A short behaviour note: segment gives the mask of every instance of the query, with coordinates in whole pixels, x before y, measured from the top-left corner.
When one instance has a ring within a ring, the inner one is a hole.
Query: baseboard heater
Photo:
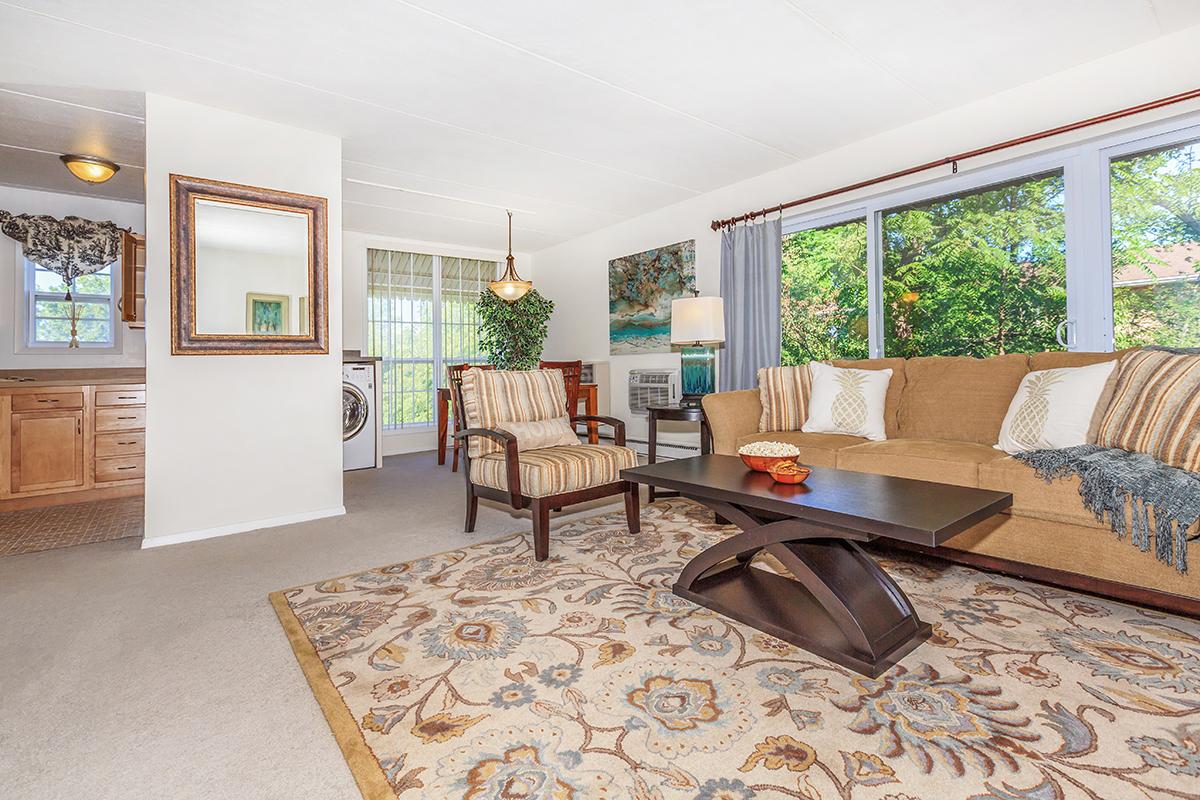
[[[700,455],[700,447],[659,441],[656,446],[656,459],[668,459],[685,458]],[[625,445],[633,449],[642,456],[648,456],[648,439],[627,438]],[[613,435],[601,433],[599,439],[601,443],[613,443]],[[580,442],[587,442],[586,434],[580,433]]]
[[[700,454],[700,448],[696,446],[663,441],[659,440],[656,444],[656,459],[663,459],[689,458]],[[627,438],[626,445],[642,455],[648,455],[648,439]]]

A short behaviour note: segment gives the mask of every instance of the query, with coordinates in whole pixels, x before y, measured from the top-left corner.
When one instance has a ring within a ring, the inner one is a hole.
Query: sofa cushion
[[[1147,454],[1168,465],[1192,472],[1200,472],[1200,355],[1187,355],[1146,349],[1127,354],[1120,360],[1112,399],[1098,428],[1095,441],[1096,445]]]
[[[804,433],[797,431],[780,431],[778,432],[758,433],[739,437],[736,442],[737,448],[752,442],[763,441],[776,441],[791,444],[799,448],[801,452],[798,459],[800,463],[808,466],[829,467],[837,466],[837,450],[866,442],[864,438],[838,434]]]
[[[1118,360],[1124,351],[1102,353],[1094,352],[1049,351],[1029,355],[1031,371],[1040,371],[1049,369],[1070,368],[1082,367],[1104,362]]]
[[[522,494],[531,497],[543,497],[602,485],[620,480],[620,470],[637,466],[637,453],[631,449],[622,446],[577,444],[523,452],[519,454],[519,471]],[[504,491],[508,490],[506,463],[504,453],[491,453],[470,462],[470,476],[473,483]]]
[[[1021,353],[982,359],[963,357],[922,357],[909,359],[905,366],[906,383],[898,411],[900,436],[911,439],[940,439],[991,445],[997,442],[1001,425],[1022,378],[1028,371],[1029,358]]]
[[[897,439],[856,445],[837,451],[837,468],[964,486],[978,487],[979,465],[1007,457],[1004,453],[986,445],[960,441],[925,439]]]
[[[902,358],[877,358],[858,360],[831,360],[826,362],[836,367],[870,370],[892,369],[892,374],[885,400],[884,417],[886,437],[890,439],[899,437],[898,411],[906,382],[905,373],[906,360]]]
[[[807,417],[809,400],[811,392],[811,376],[809,366],[805,364],[794,366],[764,367],[757,370],[757,378],[760,396],[761,410],[758,431],[763,432],[800,430]]]
[[[1103,402],[1105,409],[1115,384],[1113,377],[1117,363],[1109,361],[1080,367],[1047,369],[1027,373],[1013,399],[1000,431],[998,447],[1011,454],[1043,449],[1063,449],[1089,443],[1094,419],[1104,414],[1103,409],[1096,411]]]
[[[832,433],[864,437],[876,441],[886,439],[885,422],[885,400],[892,374],[892,370],[865,370],[835,367],[821,362],[809,364],[812,382],[807,419],[800,430],[810,433]]]
[[[1038,477],[1034,470],[1015,458],[1007,457],[979,465],[979,488],[1013,493],[1013,504],[1010,510],[1013,514],[1055,522],[1062,522],[1076,525],[1108,529],[1106,525],[1099,523],[1093,514],[1084,507],[1079,491],[1080,483],[1078,476],[1070,476],[1048,483]]]

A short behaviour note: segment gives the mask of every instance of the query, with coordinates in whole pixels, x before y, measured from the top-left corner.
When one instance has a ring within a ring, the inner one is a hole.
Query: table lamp
[[[697,294],[693,297],[673,300],[671,310],[671,345],[681,345],[682,371],[682,393],[681,406],[692,408],[699,407],[701,399],[705,394],[714,392],[716,387],[715,346],[724,342],[725,334],[722,297],[701,297]]]

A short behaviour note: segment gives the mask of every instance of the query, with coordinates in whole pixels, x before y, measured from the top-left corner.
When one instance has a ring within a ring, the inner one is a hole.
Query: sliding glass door
[[[1112,237],[1112,291],[1114,342],[1116,349],[1149,345],[1200,347],[1200,141],[1195,140],[1113,158],[1109,166]]]
[[[882,213],[884,350],[888,356],[965,355],[979,357],[1057,349],[1056,330],[1067,317],[1066,258],[1066,228],[1063,174],[1056,172],[887,210]]]
[[[864,217],[800,230],[785,236],[782,241],[781,300],[781,355],[783,364],[799,364],[814,360],[867,358],[869,354],[867,224]]]
[[[1200,115],[1192,115],[967,172],[953,172],[920,184],[785,220],[781,285],[781,340],[784,364],[816,359],[894,356],[960,355],[981,357],[1059,349],[1102,351],[1149,345],[1200,347]]]

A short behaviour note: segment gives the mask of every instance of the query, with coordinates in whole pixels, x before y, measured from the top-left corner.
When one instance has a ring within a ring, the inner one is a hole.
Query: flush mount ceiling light
[[[67,154],[60,157],[67,168],[75,177],[90,184],[98,184],[103,183],[113,177],[120,167],[114,163],[99,157],[73,154]]]
[[[518,300],[532,289],[532,282],[520,278],[515,269],[515,260],[512,254],[512,212],[507,210],[508,218],[508,253],[505,272],[500,279],[489,283],[490,290],[502,299],[508,302],[514,302]]]

